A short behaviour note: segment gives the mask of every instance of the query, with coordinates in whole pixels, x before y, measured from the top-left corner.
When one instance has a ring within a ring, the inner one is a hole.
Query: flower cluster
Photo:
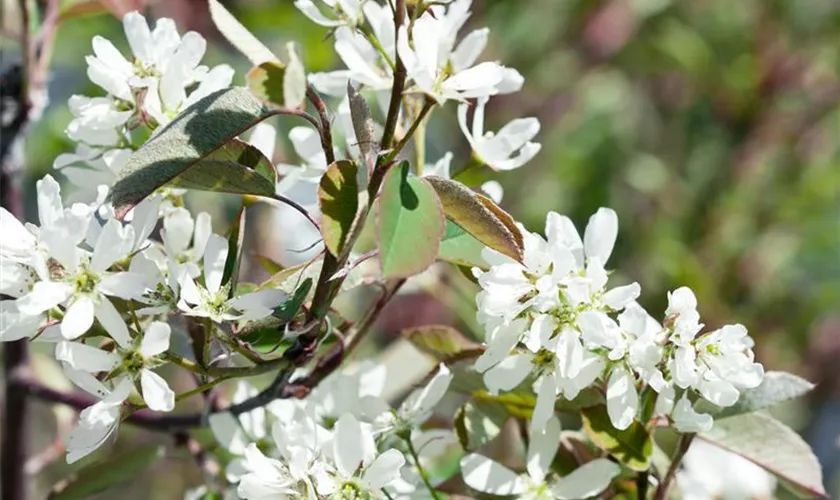
[[[143,16],[136,12],[129,12],[123,19],[123,26],[132,54],[128,59],[108,40],[100,36],[93,37],[93,54],[87,57],[87,74],[91,81],[105,91],[108,95],[93,97],[74,94],[68,102],[73,118],[66,130],[67,136],[78,145],[75,152],[62,154],[55,159],[54,168],[61,170],[71,183],[83,189],[104,185],[111,185],[133,151],[154,131],[168,123],[184,109],[213,92],[229,86],[234,73],[232,67],[222,64],[211,69],[200,64],[206,50],[206,40],[194,31],[180,36],[172,19],[161,18],[152,30]]]
[[[264,318],[286,299],[286,293],[273,287],[240,295],[222,280],[228,253],[228,240],[211,232],[209,216],[204,212],[195,221],[185,209],[164,204],[159,196],[148,198],[131,211],[128,224],[117,220],[110,205],[76,203],[70,206],[63,205],[59,185],[50,175],[37,182],[40,226],[24,225],[4,209],[0,209],[0,229],[7,236],[0,245],[0,291],[10,299],[1,301],[0,340],[9,341],[28,337],[55,343],[55,355],[71,382],[101,400],[81,413],[78,427],[67,437],[68,461],[74,461],[93,451],[113,433],[119,423],[122,404],[129,399],[136,386],[143,405],[157,411],[172,411],[176,397],[164,379],[152,371],[169,360],[171,326],[163,320],[174,314],[210,319],[215,322]],[[160,221],[161,243],[149,237]]]
[[[386,379],[385,367],[366,361],[335,374],[306,399],[278,401],[236,417],[229,413],[218,413],[210,417],[211,428],[217,440],[235,457],[226,467],[226,475],[240,497],[247,499],[284,496],[313,498],[331,494],[333,498],[386,498],[383,489],[392,495],[401,495],[424,489],[416,469],[418,460],[426,462],[456,440],[451,431],[433,430],[421,432],[416,428],[425,422],[447,389],[453,376],[443,364],[424,387],[416,390],[396,409],[392,409],[380,395]],[[254,394],[254,389],[241,382],[233,399],[237,403]]]
[[[711,416],[693,411],[697,396],[722,407],[734,405],[741,390],[759,386],[764,368],[753,360],[752,342],[743,325],[730,325],[698,337],[701,328],[694,295],[689,288],[681,288],[670,294],[664,324],[660,324],[636,302],[642,289],[635,283],[609,289],[605,265],[612,252],[618,234],[618,219],[614,211],[602,207],[590,218],[582,239],[569,218],[550,212],[546,224],[546,239],[535,233],[525,233],[522,263],[486,248],[484,256],[490,266],[489,271],[474,270],[482,291],[477,295],[478,319],[485,326],[487,350],[474,364],[491,392],[510,391],[529,379],[537,398],[531,428],[542,431],[553,412],[557,395],[572,401],[585,389],[605,383],[606,404],[612,423],[618,429],[626,429],[635,421],[644,421],[639,393],[657,393],[656,414],[669,414],[676,428],[682,432],[708,430],[712,424]]]

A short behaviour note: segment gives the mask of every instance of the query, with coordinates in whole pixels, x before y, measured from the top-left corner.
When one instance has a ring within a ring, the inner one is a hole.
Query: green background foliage
[[[710,329],[735,321],[744,324],[756,340],[757,357],[770,369],[791,371],[819,384],[810,397],[773,411],[810,441],[828,473],[829,493],[840,492],[831,477],[840,463],[837,443],[840,399],[840,182],[840,4],[830,0],[711,0],[691,2],[658,0],[474,0],[472,27],[490,26],[491,43],[483,57],[518,68],[527,79],[523,92],[491,100],[486,129],[495,130],[514,117],[537,116],[542,123],[542,152],[528,165],[512,174],[469,171],[457,179],[471,185],[494,177],[506,187],[502,206],[532,230],[542,230],[547,210],[568,214],[581,228],[598,206],[610,206],[620,214],[619,244],[610,262],[616,283],[639,281],[643,286],[642,304],[655,316],[664,310],[667,291],[686,284],[697,292],[702,318]],[[28,216],[35,216],[34,181],[50,171],[54,156],[73,148],[62,132],[71,117],[64,103],[71,93],[100,94],[84,75],[84,55],[91,53],[90,39],[98,33],[127,48],[119,23],[106,14],[68,20],[59,28],[50,87],[51,106],[29,135],[25,179]],[[328,70],[339,64],[325,30],[307,21],[287,0],[239,0],[226,3],[234,14],[278,55],[288,41],[297,41],[308,72]],[[96,498],[181,498],[186,487],[202,482],[202,475],[187,452],[158,437],[124,425],[116,448],[98,452],[91,460],[151,442],[170,445],[168,457],[121,488]],[[413,314],[387,314],[368,354],[384,347],[406,327],[445,322],[473,333],[471,285],[456,272],[435,293],[418,292],[393,308],[411,306]],[[182,31],[196,29],[210,40],[207,65],[228,62],[238,69],[234,84],[243,84],[250,65],[215,32],[202,0],[153,1],[147,14],[174,17]],[[452,148],[454,173],[469,163],[469,152],[449,107],[433,116],[428,132],[428,160],[433,161]],[[199,192],[190,198],[191,207],[213,213],[215,231],[222,234],[238,209],[237,200]],[[50,411],[39,403],[31,424],[39,429],[60,429],[69,422],[67,410]],[[70,471],[61,458],[46,465],[38,485],[39,494]],[[248,230],[266,239],[248,241],[258,249],[283,241],[262,217]],[[47,450],[56,436],[50,431],[32,434],[31,451]],[[4,22],[3,65],[18,48],[8,22]],[[286,140],[274,160],[292,163],[296,160]],[[284,135],[294,123],[287,119],[273,121]]]

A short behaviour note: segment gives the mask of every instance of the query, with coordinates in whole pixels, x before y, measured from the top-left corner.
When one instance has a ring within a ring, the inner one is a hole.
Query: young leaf
[[[359,209],[359,187],[357,181],[357,174],[358,168],[354,162],[342,160],[331,164],[320,181],[318,191],[318,202],[322,213],[321,230],[327,249],[335,256],[339,256],[344,250],[344,246]]]
[[[808,445],[797,433],[765,412],[759,411],[716,420],[712,431],[697,435],[701,439],[742,456],[780,478],[782,483],[798,496],[803,498],[814,497],[828,497],[824,489],[821,466]]]
[[[130,157],[112,189],[109,198],[119,215],[123,215],[135,205],[159,188],[177,179],[177,185],[214,191],[269,196],[274,194],[273,180],[265,176],[267,172],[260,165],[267,161],[257,149],[232,139],[272,114],[271,110],[246,89],[234,87],[215,92],[193,104]],[[238,164],[240,158],[250,165]]]
[[[306,278],[290,297],[282,304],[275,308],[273,315],[274,317],[278,318],[285,323],[292,321],[302,306],[312,286],[313,282],[312,278]]]
[[[516,260],[521,260],[523,248],[522,237],[512,218],[489,200],[477,194],[462,184],[445,178],[430,176],[426,180],[433,186],[439,197],[447,218],[452,221],[485,245]]]
[[[279,62],[276,56],[246,28],[217,0],[209,0],[209,8],[211,17],[215,25],[228,41],[252,62],[256,67],[266,62]]]
[[[454,426],[458,438],[463,448],[468,451],[473,451],[496,438],[500,433],[503,426],[511,416],[505,410],[503,406],[492,403],[480,401],[467,401],[458,411],[455,416]]]
[[[634,421],[626,430],[617,430],[612,424],[606,406],[601,405],[585,409],[582,413],[582,418],[585,432],[598,447],[609,453],[629,468],[639,472],[648,470],[651,464],[653,452],[653,438],[641,423]]]
[[[445,232],[440,245],[438,259],[457,264],[461,266],[476,267],[487,269],[487,264],[481,256],[482,251],[486,246],[449,219],[447,218]]]
[[[284,82],[286,71],[286,66],[279,62],[269,61],[254,67],[246,74],[246,83],[248,88],[256,95],[265,101],[278,107],[284,107]]]
[[[738,415],[768,408],[782,402],[799,397],[811,391],[814,385],[806,380],[790,373],[770,371],[766,373],[762,382],[758,387],[743,391],[735,405],[723,409],[703,400],[699,403],[696,409],[703,413],[710,413],[717,419]]]
[[[456,355],[469,351],[479,354],[482,350],[479,344],[467,338],[457,330],[449,326],[443,325],[431,325],[403,330],[402,335],[420,350],[434,357],[440,361],[444,361]]]
[[[384,278],[408,277],[420,273],[431,265],[436,258],[445,226],[443,211],[434,190],[424,179],[409,175],[409,164],[405,161],[391,168],[385,177],[377,209],[377,236],[381,266]]]
[[[284,107],[291,109],[297,109],[303,106],[306,95],[307,82],[304,67],[297,54],[294,42],[289,42],[286,46],[288,57],[288,61],[283,78],[283,98]]]
[[[362,188],[367,187],[367,179],[369,179],[375,164],[377,152],[376,149],[377,143],[374,137],[374,125],[370,109],[366,101],[356,89],[348,80],[347,90],[352,124],[365,168],[358,173],[364,177],[359,181]]]
[[[54,486],[48,498],[52,500],[82,500],[90,498],[95,494],[116,486],[133,478],[143,469],[165,456],[165,449],[164,445],[151,444],[138,447],[126,453],[115,458],[110,458],[106,461],[92,464]]]
[[[229,285],[229,298],[233,297],[236,290],[240,266],[242,260],[246,218],[246,208],[243,203],[229,231],[228,238],[228,253],[223,272],[222,281],[222,285]]]

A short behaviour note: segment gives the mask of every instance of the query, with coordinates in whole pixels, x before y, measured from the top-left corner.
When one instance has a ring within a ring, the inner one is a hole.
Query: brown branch
[[[681,436],[670,465],[666,475],[656,489],[654,495],[654,500],[666,500],[668,497],[668,491],[672,482],[675,478],[681,462],[689,448],[696,434],[683,434]]]

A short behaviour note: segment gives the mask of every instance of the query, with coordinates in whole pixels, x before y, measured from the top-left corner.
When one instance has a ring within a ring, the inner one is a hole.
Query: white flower
[[[327,27],[350,26],[355,26],[363,19],[361,5],[365,0],[321,0],[332,12],[336,18],[332,19],[326,17],[312,0],[295,0],[294,5],[299,10],[307,17],[316,24]]]
[[[55,358],[74,370],[85,371],[90,373],[109,372],[118,367],[124,368],[126,374],[119,376],[118,381],[139,379],[142,395],[149,408],[156,411],[171,411],[174,407],[174,393],[169,387],[166,381],[152,370],[162,363],[160,356],[168,350],[171,332],[169,325],[162,322],[152,322],[147,328],[138,343],[118,342],[117,352],[109,352],[78,342],[61,342],[56,344]],[[122,381],[115,384],[120,385]]]
[[[719,406],[726,407],[736,403],[739,396],[739,390],[755,388],[761,383],[764,374],[763,365],[754,362],[753,343],[743,325],[727,325],[699,338],[696,344],[699,379],[696,388],[704,398]]]
[[[178,307],[188,316],[207,317],[218,323],[225,321],[258,319],[271,315],[273,308],[282,303],[288,296],[285,292],[275,289],[267,289],[228,298],[230,291],[228,285],[222,286],[222,280],[229,249],[227,240],[215,234],[209,234],[203,255],[204,286],[200,285],[185,274],[181,277],[180,284],[181,292]]]
[[[401,452],[394,448],[377,455],[374,439],[368,425],[359,423],[351,414],[345,414],[339,419],[334,428],[333,445],[333,458],[336,469],[331,474],[322,478],[316,486],[320,494],[334,495],[338,498],[357,498],[362,495],[378,492],[400,478],[400,470],[405,463],[405,459]]]
[[[521,118],[513,120],[496,133],[484,131],[484,110],[489,97],[480,97],[477,101],[473,115],[472,130],[467,125],[467,112],[470,105],[465,103],[458,106],[458,121],[461,129],[470,144],[477,159],[495,170],[507,171],[521,167],[535,156],[541,148],[540,144],[530,141],[536,136],[540,129],[539,121],[535,118]]]
[[[68,106],[74,118],[68,125],[66,132],[70,139],[93,147],[108,148],[116,147],[125,141],[124,127],[133,114],[133,111],[120,109],[116,100],[111,97],[90,97],[78,95],[72,95],[68,101]]]
[[[531,432],[526,466],[527,474],[519,475],[499,463],[477,454],[469,454],[461,459],[461,473],[467,485],[478,491],[493,495],[513,495],[524,500],[582,499],[596,496],[607,488],[620,471],[619,465],[605,459],[597,459],[587,463],[563,478],[550,477],[550,468],[557,451],[560,439],[560,425],[558,420],[552,416],[542,432]]]
[[[105,149],[95,148],[83,143],[78,144],[74,153],[63,153],[57,156],[53,163],[53,168],[60,171],[74,186],[80,189],[85,197],[90,199],[95,198],[96,192],[94,188],[101,185],[112,185],[130,157],[133,151],[129,149]]]
[[[397,433],[409,431],[414,428],[418,427],[430,417],[433,409],[443,397],[453,378],[451,371],[445,365],[441,363],[436,374],[431,379],[425,387],[413,391],[394,413],[386,412],[380,415],[376,422],[377,430],[381,432],[391,430]]]
[[[673,411],[672,416],[674,427],[678,432],[685,433],[693,433],[709,431],[713,426],[713,420],[711,416],[707,414],[702,414],[695,411],[691,402],[686,395],[684,395],[676,404]]]
[[[103,399],[80,412],[78,425],[63,437],[67,452],[66,459],[69,465],[88,455],[101,446],[116,430],[120,421],[120,410],[122,403],[129,397],[132,387],[131,380],[125,379],[111,391],[89,373],[79,372],[72,374],[73,370],[64,370],[75,384]]]
[[[130,272],[108,272],[113,264],[129,255],[136,243],[134,226],[124,226],[115,219],[108,220],[97,237],[91,253],[78,246],[84,238],[91,215],[89,207],[76,204],[68,210],[62,208],[58,184],[51,177],[47,176],[38,183],[38,203],[42,227],[31,229],[37,232],[37,248],[29,257],[29,261],[38,273],[40,281],[36,282],[29,293],[17,299],[17,308],[22,313],[32,316],[41,314],[61,304],[67,304],[60,331],[68,339],[74,339],[87,332],[96,318],[118,343],[128,340],[127,327],[108,296],[129,299],[144,293],[146,281],[144,276]],[[61,266],[47,266],[48,258]]]
[[[414,85],[414,90],[430,95],[441,104],[448,99],[463,99],[513,92],[522,87],[523,79],[519,73],[494,62],[474,64],[486,45],[489,33],[487,28],[472,31],[456,47],[455,42],[458,32],[470,15],[469,8],[472,0],[454,0],[445,9],[439,6],[431,12],[426,12],[417,19],[410,34],[406,26],[400,27],[397,38],[397,50]]]
[[[387,377],[386,365],[367,360],[360,363],[348,366],[330,376],[311,393],[308,399],[316,405],[318,416],[323,419],[334,420],[345,414],[350,414],[362,421],[371,422],[390,408],[382,396]]]
[[[248,445],[244,452],[245,460],[243,465],[248,472],[241,476],[237,490],[237,494],[242,498],[248,500],[265,500],[273,498],[305,498],[308,486],[293,475],[288,465],[278,460],[266,457],[258,448],[256,444],[252,443]]]
[[[383,56],[379,52],[363,35],[347,27],[340,27],[335,32],[335,40],[334,47],[336,52],[347,67],[347,69],[328,72],[311,74],[308,79],[318,91],[340,98],[346,96],[348,80],[358,85],[362,85],[374,91],[383,92],[389,91],[393,84],[393,71],[388,61],[383,60]],[[390,26],[391,49],[388,53],[393,54],[393,19],[384,25]],[[373,6],[373,3],[366,3],[365,6]]]

